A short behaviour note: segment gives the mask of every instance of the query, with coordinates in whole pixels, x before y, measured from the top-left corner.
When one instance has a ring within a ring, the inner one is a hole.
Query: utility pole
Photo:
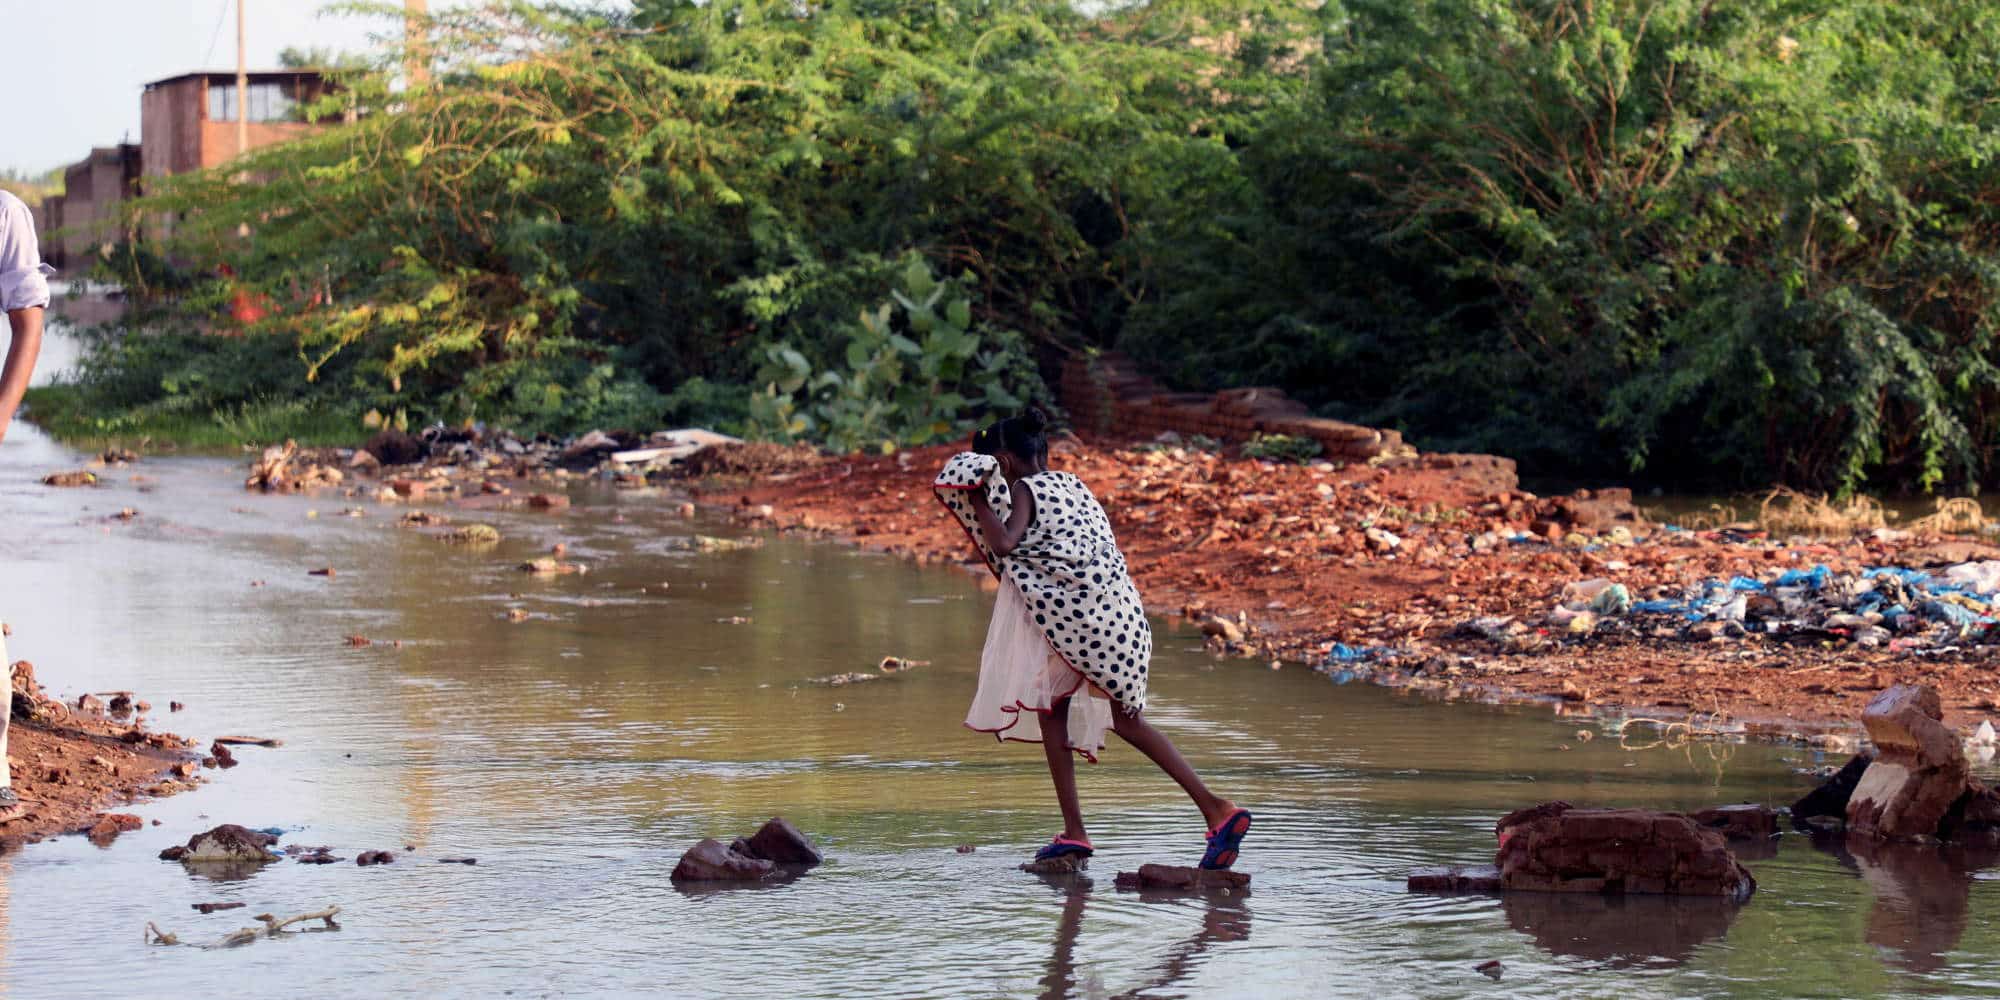
[[[416,89],[427,83],[429,78],[429,50],[425,40],[428,0],[405,0],[406,16],[405,44],[406,48],[406,89]]]
[[[236,96],[236,127],[237,153],[240,157],[248,151],[247,59],[245,23],[245,6],[248,0],[237,0],[237,51]]]

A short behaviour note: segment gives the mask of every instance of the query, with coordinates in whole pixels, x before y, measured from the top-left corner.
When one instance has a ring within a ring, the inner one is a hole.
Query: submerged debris
[[[70,488],[98,485],[99,480],[95,474],[86,470],[76,470],[45,475],[40,481],[46,486]]]
[[[285,928],[294,924],[316,920],[322,921],[322,926],[308,931],[336,931],[342,928],[333,918],[342,911],[338,905],[315,911],[282,918],[269,914],[261,914],[254,918],[262,923],[262,927],[245,927],[228,934],[216,942],[195,946],[204,949],[228,948],[252,943],[262,937],[277,937]],[[176,935],[159,929],[155,923],[149,921],[146,926],[146,943],[167,946],[184,944]],[[218,909],[233,908],[217,904]]]
[[[455,529],[441,536],[445,541],[462,544],[481,545],[497,544],[501,539],[501,534],[495,527],[481,523],[473,523]]]

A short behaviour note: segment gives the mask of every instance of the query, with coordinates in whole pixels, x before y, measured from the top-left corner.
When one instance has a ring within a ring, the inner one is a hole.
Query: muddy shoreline
[[[1080,475],[1104,501],[1150,611],[1202,631],[1216,653],[1259,658],[1278,668],[1309,666],[1336,677],[1456,698],[1549,705],[1564,713],[1692,721],[1699,732],[1848,744],[1869,696],[1895,683],[1926,684],[1942,694],[1948,724],[1967,732],[2000,707],[2000,685],[1989,674],[2000,647],[1972,642],[1926,650],[1864,648],[1842,640],[1693,632],[1667,615],[1634,616],[1579,636],[1543,622],[1566,585],[1594,578],[1614,579],[1636,596],[1666,596],[1698,583],[1822,566],[1839,575],[1884,565],[1934,565],[2000,556],[2000,550],[1960,537],[1871,531],[1837,538],[1779,537],[1742,527],[1692,532],[1635,522],[1603,494],[1544,499],[1517,489],[1509,463],[1480,456],[1428,456],[1371,466],[1285,465],[1138,442],[1073,439],[1056,448],[1050,465]],[[751,525],[840,541],[918,561],[978,567],[972,552],[930,494],[929,478],[955,448],[937,447],[881,456],[819,458],[809,463],[702,470],[687,483],[700,501]],[[1498,619],[1519,621],[1505,638],[1477,634],[1466,625]]]
[[[12,714],[6,751],[12,786],[28,809],[22,816],[0,824],[0,853],[62,834],[82,834],[102,845],[139,825],[138,818],[108,810],[181,793],[201,785],[201,757],[190,739],[149,728],[153,706],[126,695],[122,698],[83,694],[60,700],[41,687],[32,664],[20,661],[12,665]]]

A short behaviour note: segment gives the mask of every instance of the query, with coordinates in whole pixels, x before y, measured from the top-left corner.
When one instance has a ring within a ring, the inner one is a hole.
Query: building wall
[[[205,107],[205,81],[200,77],[190,77],[148,86],[141,96],[142,112],[141,131],[146,177],[160,177],[192,171],[202,166],[201,139],[201,122]]]
[[[51,235],[61,224],[63,195],[48,195],[30,208],[38,239],[39,250],[44,262],[61,269],[63,265],[59,240]]]
[[[45,256],[63,262],[57,266],[80,266],[105,243],[122,240],[121,221],[122,203],[136,193],[141,173],[141,148],[130,143],[95,149],[87,157],[65,170],[65,188],[55,225],[41,235]],[[48,252],[53,241],[55,253]]]
[[[225,165],[239,154],[236,121],[209,118],[209,93],[212,88],[234,88],[234,77],[229,74],[197,74],[149,84],[142,96],[142,136],[145,177],[157,178]],[[306,136],[325,129],[326,125],[292,121],[248,122],[245,135],[250,150]],[[315,72],[250,74],[249,83],[280,82],[289,84],[296,101],[315,100],[326,88]],[[160,238],[171,234],[173,219],[157,218],[149,227],[149,237]]]
[[[237,155],[236,123],[232,121],[211,121],[203,119],[200,126],[200,166],[204,168],[225,164]],[[322,130],[325,126],[300,122],[250,122],[246,129],[249,148],[254,149],[314,134]]]

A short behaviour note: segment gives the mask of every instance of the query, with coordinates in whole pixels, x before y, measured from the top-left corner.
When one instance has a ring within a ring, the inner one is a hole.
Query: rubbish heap
[[[1786,642],[1817,644],[1834,642],[1897,653],[1937,653],[1996,641],[1994,629],[2000,618],[2000,560],[1961,563],[1936,571],[1881,565],[1856,572],[1836,573],[1824,565],[1783,571],[1760,578],[1737,575],[1727,579],[1711,578],[1680,589],[1660,588],[1646,599],[1635,600],[1626,586],[1601,577],[1566,584],[1540,623],[1509,616],[1475,618],[1458,626],[1457,636],[1488,639],[1511,651],[1528,651],[1565,636],[1574,639],[1619,633],[1703,641],[1762,635]]]
[[[1791,569],[1764,580],[1741,576],[1699,583],[1678,595],[1631,603],[1631,613],[1676,616],[1687,621],[1690,637],[1738,636],[1753,632],[1804,642],[1848,641],[1863,648],[1885,648],[1891,651],[1935,650],[1956,644],[1986,642],[1995,622],[1995,596],[2000,593],[2000,561],[1966,562],[1936,572],[1883,565],[1857,573],[1834,573],[1822,564],[1809,570]]]

